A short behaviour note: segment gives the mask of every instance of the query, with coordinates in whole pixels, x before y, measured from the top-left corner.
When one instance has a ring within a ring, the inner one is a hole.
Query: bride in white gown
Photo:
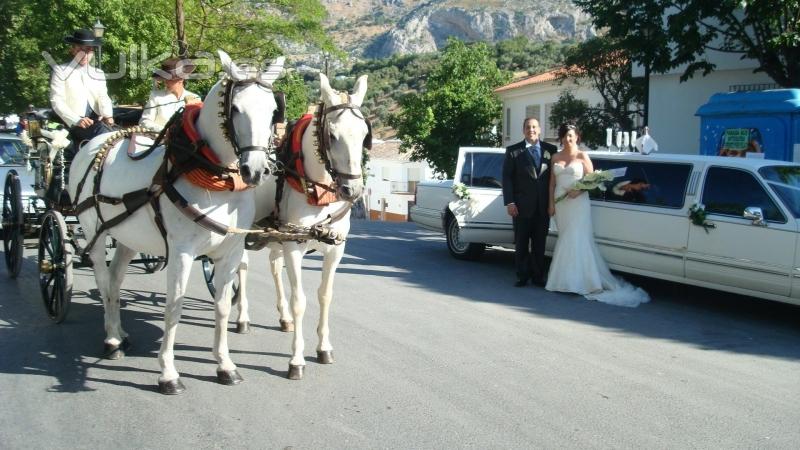
[[[546,289],[550,291],[568,292],[583,295],[585,298],[615,305],[633,307],[650,300],[646,292],[613,275],[601,255],[594,239],[591,217],[590,199],[587,192],[571,189],[584,174],[593,172],[593,165],[588,155],[578,149],[579,137],[576,126],[563,124],[559,129],[559,138],[563,149],[553,157],[550,185],[550,214],[555,216],[558,233],[558,237],[549,271]],[[567,197],[555,204],[555,199],[567,192]]]

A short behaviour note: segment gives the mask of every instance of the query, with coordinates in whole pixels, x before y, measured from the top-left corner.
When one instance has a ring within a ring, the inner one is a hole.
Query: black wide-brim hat
[[[78,45],[98,46],[102,44],[102,38],[96,38],[91,30],[87,29],[78,29],[70,36],[65,36],[64,41],[71,44]]]
[[[183,59],[175,57],[176,58],[170,58],[162,62],[159,69],[154,71],[152,75],[154,77],[169,79],[180,78],[187,79],[191,73],[195,70],[195,66],[190,59]]]

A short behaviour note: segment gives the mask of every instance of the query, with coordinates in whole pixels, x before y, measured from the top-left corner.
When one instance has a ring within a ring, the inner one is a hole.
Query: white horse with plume
[[[215,298],[215,328],[213,353],[218,363],[217,378],[221,384],[238,384],[242,379],[229,355],[226,332],[231,306],[232,280],[242,258],[244,235],[238,231],[251,227],[254,217],[254,189],[246,189],[259,184],[269,172],[267,154],[272,138],[272,119],[277,106],[271,86],[282,70],[283,58],[275,61],[265,71],[249,70],[236,66],[226,53],[219,51],[224,75],[211,89],[202,108],[198,111],[189,107],[184,112],[183,129],[188,140],[180,147],[172,129],[169,145],[156,148],[148,157],[136,161],[126,156],[127,140],[111,145],[106,134],[93,139],[76,156],[70,168],[69,191],[89,243],[97,285],[105,307],[105,355],[113,360],[122,357],[128,342],[120,321],[119,291],[128,264],[137,252],[168,257],[167,274],[168,279],[163,340],[158,357],[161,368],[158,384],[160,393],[177,394],[185,390],[174,364],[174,348],[177,327],[193,261],[199,255],[207,255],[215,261],[217,288]],[[106,267],[104,245],[91,242],[104,243],[106,233],[117,240],[117,248],[110,267]],[[133,206],[144,201],[145,205],[114,225],[108,226]],[[189,120],[190,111],[196,116],[196,121]],[[197,185],[198,177],[208,183]],[[192,148],[201,150],[191,156]]]
[[[361,76],[355,84],[352,94],[341,93],[332,89],[326,76],[320,73],[321,103],[317,112],[303,124],[303,119],[294,127],[303,133],[296,138],[299,147],[293,157],[283,159],[286,182],[281,190],[280,183],[268,182],[256,189],[256,217],[262,218],[277,212],[278,223],[296,233],[313,230],[320,239],[285,240],[279,243],[270,243],[270,265],[277,292],[277,304],[282,331],[294,331],[293,348],[288,375],[289,379],[301,379],[305,368],[303,329],[302,323],[306,307],[306,299],[302,284],[302,259],[309,248],[317,249],[323,256],[322,280],[317,292],[320,314],[317,330],[318,337],[317,356],[319,362],[325,364],[333,363],[333,350],[329,333],[329,311],[333,295],[334,275],[345,251],[345,240],[350,228],[350,207],[363,193],[362,157],[364,148],[371,148],[371,125],[360,108],[367,90],[367,75]],[[284,260],[291,285],[291,309],[284,293],[282,274]],[[243,308],[247,308],[246,291],[246,270],[240,270],[240,292]],[[276,210],[276,185],[282,194]]]

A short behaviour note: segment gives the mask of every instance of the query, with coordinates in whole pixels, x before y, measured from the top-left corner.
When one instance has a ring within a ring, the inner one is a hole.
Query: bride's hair
[[[572,129],[575,133],[577,138],[576,140],[576,144],[580,144],[580,139],[581,135],[576,125],[571,123],[563,123],[559,126],[558,133],[558,137],[559,143],[563,144],[563,140],[567,133]]]

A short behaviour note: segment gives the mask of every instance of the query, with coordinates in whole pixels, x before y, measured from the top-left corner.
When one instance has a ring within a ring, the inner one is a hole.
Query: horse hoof
[[[240,334],[248,334],[250,331],[250,322],[248,321],[246,322],[241,322],[237,323],[236,333]]]
[[[224,370],[217,370],[217,379],[218,383],[228,386],[237,385],[244,381],[240,375],[237,370],[226,371]]]
[[[293,380],[302,380],[305,365],[295,365],[289,364],[288,379]]]
[[[119,360],[125,358],[125,351],[130,348],[130,342],[125,337],[119,345],[114,345],[107,343],[104,345],[103,358],[110,360]]]
[[[332,350],[330,351],[317,351],[317,358],[319,363],[322,364],[332,364],[334,361]]]
[[[294,329],[295,330],[293,321],[284,320],[280,320],[280,325],[282,333],[283,332],[294,332]]]
[[[167,395],[177,395],[183,393],[186,389],[182,383],[178,377],[178,379],[167,381],[158,381],[158,390],[160,394]]]

